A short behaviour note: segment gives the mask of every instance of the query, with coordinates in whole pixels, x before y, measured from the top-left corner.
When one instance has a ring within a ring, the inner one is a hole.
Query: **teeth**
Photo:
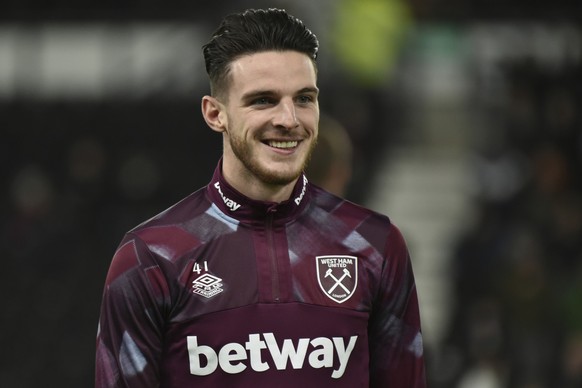
[[[297,146],[298,142],[299,141],[287,141],[283,142],[279,141],[270,141],[268,142],[269,146],[277,148],[284,148],[282,149],[289,148],[293,148]]]

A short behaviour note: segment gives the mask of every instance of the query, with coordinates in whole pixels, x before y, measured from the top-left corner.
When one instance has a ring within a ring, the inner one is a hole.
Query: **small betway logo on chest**
[[[338,303],[342,303],[348,300],[353,294],[357,288],[358,276],[358,265],[357,257],[345,255],[325,255],[315,257],[316,262],[317,278],[320,287],[326,296]]]
[[[189,360],[190,374],[200,376],[207,376],[219,369],[229,374],[243,373],[249,367],[256,372],[265,372],[273,366],[278,370],[313,368],[330,368],[332,379],[340,379],[344,374],[351,354],[354,349],[358,336],[354,335],[347,339],[340,337],[327,337],[288,339],[278,340],[273,333],[257,333],[248,335],[248,340],[243,343],[232,342],[226,344],[217,350],[212,347],[198,344],[198,336],[187,336],[187,345]]]

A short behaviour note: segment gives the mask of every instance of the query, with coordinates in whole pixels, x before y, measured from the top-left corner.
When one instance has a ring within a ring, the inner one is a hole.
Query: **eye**
[[[251,101],[252,106],[253,105],[267,105],[272,103],[273,102],[271,98],[265,97],[259,97]]]
[[[306,104],[311,103],[314,99],[312,96],[308,95],[301,95],[296,98],[297,102],[301,104]]]

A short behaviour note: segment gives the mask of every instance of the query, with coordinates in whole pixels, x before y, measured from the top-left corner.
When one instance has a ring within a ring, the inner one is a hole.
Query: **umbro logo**
[[[193,267],[193,271],[199,274],[203,271],[205,273],[193,280],[192,285],[192,290],[194,294],[200,295],[206,298],[210,298],[223,292],[223,288],[222,279],[208,272],[208,265],[207,261],[203,261],[203,270],[199,263],[195,263]]]
[[[345,255],[327,255],[316,257],[317,280],[321,289],[327,297],[338,303],[343,303],[351,297],[357,288],[358,276],[358,264],[357,257]]]
[[[206,298],[210,298],[222,292],[222,279],[210,274],[205,274],[193,280],[193,292]]]

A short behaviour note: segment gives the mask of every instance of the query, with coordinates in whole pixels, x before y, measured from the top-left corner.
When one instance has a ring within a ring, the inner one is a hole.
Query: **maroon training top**
[[[220,162],[210,184],[127,233],[114,256],[106,279],[97,340],[96,365],[96,388],[115,387],[147,388],[226,387],[364,387],[425,388],[426,382],[416,287],[407,248],[400,231],[384,216],[337,197],[309,183],[304,175],[299,179],[289,200],[278,204],[251,200],[227,184],[222,176]]]

